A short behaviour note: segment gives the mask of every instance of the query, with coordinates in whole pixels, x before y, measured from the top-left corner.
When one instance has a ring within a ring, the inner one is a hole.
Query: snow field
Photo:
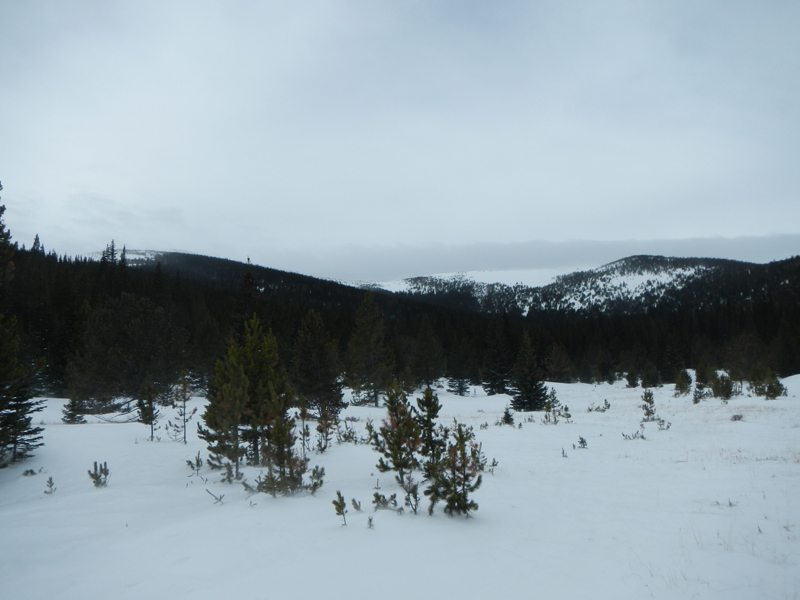
[[[712,399],[693,406],[690,397],[672,398],[672,385],[654,390],[657,414],[673,425],[664,432],[654,423],[645,424],[645,440],[623,440],[640,428],[642,390],[616,385],[553,384],[562,403],[569,406],[574,422],[555,425],[525,422],[528,412],[514,415],[522,429],[493,425],[510,399],[505,396],[458,398],[439,390],[444,424],[456,418],[473,426],[489,463],[495,457],[500,464],[474,496],[480,507],[472,519],[445,517],[440,508],[429,518],[425,503],[420,515],[373,512],[371,501],[378,478],[382,494],[403,497],[390,474],[376,471],[378,455],[365,445],[336,444],[324,455],[311,454],[311,464],[326,467],[325,485],[316,495],[274,499],[264,494],[248,496],[242,486],[219,483],[220,473],[202,469],[206,482],[192,475],[184,461],[208,454],[196,434],[197,415],[191,423],[188,446],[168,440],[147,442],[148,428],[138,423],[65,425],[60,422],[63,400],[52,400],[35,419],[45,421],[45,444],[32,459],[0,471],[0,573],[5,597],[17,599],[138,598],[428,598],[561,598],[580,595],[589,598],[797,598],[800,594],[800,409],[800,375],[784,381],[790,396],[773,401],[741,396],[724,405]],[[96,461],[107,461],[111,474],[107,488],[94,489],[86,472]],[[385,409],[350,407],[341,415],[360,419],[352,424],[362,431],[368,417],[379,423]],[[348,501],[347,527],[343,527],[331,504],[338,489]],[[605,398],[612,404],[607,413],[585,412],[589,404],[602,405]],[[51,475],[58,490],[50,497],[42,493]],[[251,484],[260,471],[248,466],[244,475]],[[573,449],[581,435],[588,441],[587,449]],[[354,511],[349,499],[361,500],[363,513]],[[224,496],[221,506],[205,491]],[[22,476],[26,468],[42,472],[32,477]],[[375,529],[367,529],[367,516],[374,516]]]

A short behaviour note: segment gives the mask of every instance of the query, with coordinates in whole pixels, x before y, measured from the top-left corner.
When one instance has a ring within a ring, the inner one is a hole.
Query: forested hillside
[[[445,296],[373,293],[383,331],[381,341],[391,352],[391,373],[412,388],[422,378],[445,377],[485,382],[488,370],[497,369],[508,379],[525,330],[529,333],[544,376],[553,380],[607,380],[654,365],[663,381],[673,381],[677,370],[704,363],[711,367],[744,370],[739,379],[747,379],[754,367],[769,367],[784,375],[800,372],[800,296],[798,290],[800,259],[795,258],[766,265],[732,263],[662,292],[658,304],[641,303],[638,311],[629,303],[615,307],[563,310],[532,308],[527,315],[491,312]],[[173,371],[186,370],[206,381],[229,341],[254,312],[278,339],[281,359],[291,373],[294,347],[301,319],[312,309],[321,315],[324,326],[336,346],[340,371],[347,370],[346,357],[358,310],[368,293],[329,281],[221,259],[174,253],[159,253],[155,259],[132,266],[122,252],[110,245],[100,260],[63,257],[37,249],[18,250],[14,256],[15,276],[7,292],[8,313],[16,315],[26,357],[45,357],[39,385],[53,393],[68,393],[70,366],[92,350],[88,345],[98,343],[99,327],[109,327],[107,343],[128,345],[131,361],[140,353],[153,355],[154,349],[130,337],[118,340],[127,305],[138,303],[149,344],[164,345],[174,365]],[[97,348],[98,361],[108,348]]]

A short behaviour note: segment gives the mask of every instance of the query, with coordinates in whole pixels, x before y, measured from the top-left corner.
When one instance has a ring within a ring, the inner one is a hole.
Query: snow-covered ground
[[[739,396],[725,405],[713,399],[694,406],[689,398],[672,398],[672,385],[655,391],[657,413],[673,425],[665,432],[652,423],[645,425],[646,440],[625,441],[621,434],[639,431],[641,389],[629,390],[622,385],[554,385],[562,402],[570,406],[574,422],[554,425],[527,422],[525,413],[515,415],[522,428],[493,425],[508,401],[506,396],[458,398],[440,391],[443,422],[456,418],[474,426],[487,458],[500,464],[474,496],[480,506],[473,519],[448,518],[438,508],[434,516],[372,512],[371,501],[377,479],[385,495],[398,491],[390,475],[376,472],[377,455],[366,445],[338,444],[323,455],[312,455],[311,465],[325,466],[327,482],[317,494],[283,498],[247,494],[241,485],[221,484],[219,472],[202,471],[207,483],[192,475],[185,462],[206,449],[192,432],[188,446],[165,439],[146,442],[147,428],[137,423],[69,425],[60,423],[62,400],[51,400],[39,417],[46,427],[45,443],[33,459],[0,471],[0,591],[8,599],[163,598],[221,599],[354,598],[655,598],[784,599],[800,595],[800,375],[785,381],[790,396],[772,401]],[[350,508],[344,528],[331,503],[337,490],[362,502],[363,514]],[[95,489],[86,473],[95,461],[107,461],[111,474],[107,488]],[[353,407],[344,412],[362,429],[367,418],[380,419],[383,409]],[[606,413],[585,412],[589,405],[601,405],[606,398],[612,405]],[[57,488],[52,496],[43,493],[49,476]],[[580,435],[589,443],[587,449],[573,449]],[[248,467],[246,477],[252,482],[259,472]],[[206,490],[225,497],[218,505]],[[375,529],[367,529],[367,516],[374,516]],[[39,474],[23,477],[26,468]]]

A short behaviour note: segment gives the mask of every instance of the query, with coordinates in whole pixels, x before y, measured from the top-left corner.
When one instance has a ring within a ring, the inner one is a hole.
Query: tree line
[[[37,237],[29,250],[14,243],[0,220],[0,346],[3,424],[14,422],[13,412],[30,414],[36,394],[70,397],[68,420],[90,412],[133,411],[144,395],[165,403],[184,375],[195,387],[213,392],[219,366],[230,359],[231,345],[247,344],[255,318],[273,357],[273,368],[285,374],[285,385],[292,390],[290,403],[302,403],[317,414],[342,408],[342,386],[353,388],[355,402],[378,404],[395,380],[408,394],[446,378],[449,390],[466,395],[471,386],[482,385],[489,394],[532,390],[538,407],[542,399],[541,381],[612,381],[626,376],[629,383],[673,383],[685,368],[726,369],[739,384],[775,373],[784,376],[800,372],[800,259],[795,258],[691,285],[648,311],[573,311],[487,312],[460,302],[359,289],[328,281],[227,260],[168,252],[149,260],[130,260],[125,249],[110,243],[98,260],[47,253]],[[40,440],[28,421],[29,448],[16,447],[12,425],[2,425],[4,460],[28,453]],[[23,411],[11,402],[15,398],[26,404]]]

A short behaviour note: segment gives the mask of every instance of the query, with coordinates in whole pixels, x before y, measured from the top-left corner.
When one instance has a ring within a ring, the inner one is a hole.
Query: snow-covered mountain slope
[[[676,291],[716,270],[743,263],[719,259],[672,258],[655,256],[633,256],[593,269],[566,274],[556,271],[475,271],[410,278],[401,281],[370,284],[362,286],[434,298],[457,297],[462,304],[471,301],[475,308],[491,312],[510,311],[526,313],[530,310],[576,310],[597,308],[601,310],[623,307],[650,307],[658,304],[665,295]]]
[[[653,256],[633,256],[587,271],[557,277],[555,282],[531,293],[531,300],[525,309],[555,310],[586,309],[596,307],[603,310],[626,305],[656,306],[667,293],[682,289],[691,282],[704,277],[714,270],[739,262],[716,259],[684,259]]]
[[[144,263],[156,260],[164,252],[152,250],[145,250],[129,249],[125,248],[125,257],[129,264],[133,264]],[[94,260],[101,260],[104,253],[104,251],[97,251],[87,255],[87,258]],[[124,248],[116,248],[117,257],[118,259],[123,249]]]

